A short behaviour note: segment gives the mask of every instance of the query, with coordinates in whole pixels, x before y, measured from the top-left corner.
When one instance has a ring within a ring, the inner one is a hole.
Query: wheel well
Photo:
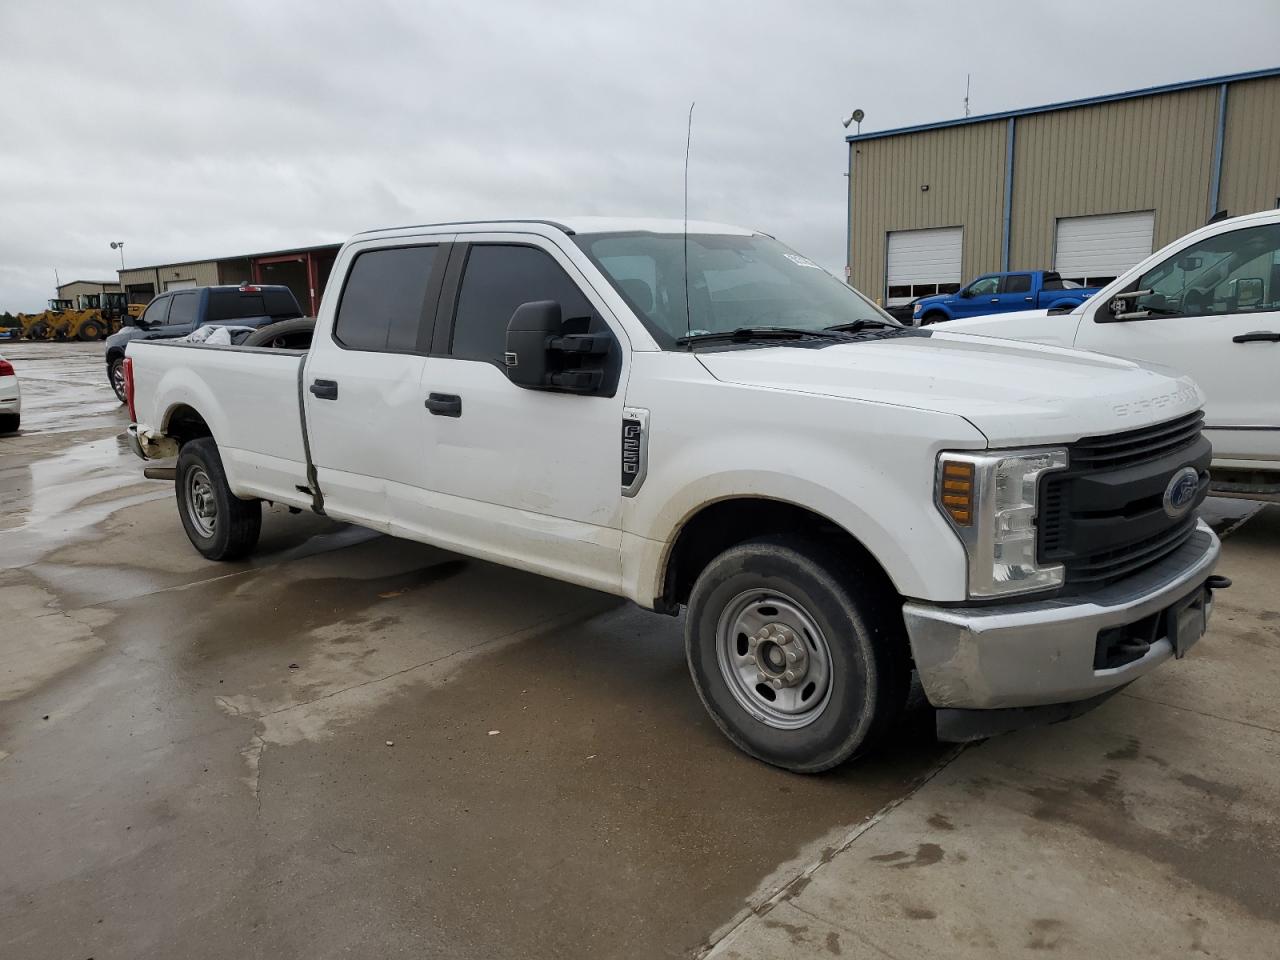
[[[106,361],[108,365],[117,359],[124,356],[124,350],[120,348],[113,348],[106,353]]]
[[[896,592],[891,580],[871,553],[847,530],[825,517],[805,508],[782,501],[758,498],[740,498],[721,501],[704,507],[683,525],[668,555],[664,574],[662,595],[654,606],[672,613],[679,605],[687,603],[695,581],[707,564],[722,552],[740,543],[764,537],[783,538],[794,543],[820,543],[841,557],[883,578],[885,589]]]
[[[180,446],[190,441],[203,437],[212,437],[212,432],[203,418],[195,409],[187,405],[183,404],[175,407],[169,414],[164,432],[168,436],[177,441]]]
[[[932,309],[926,311],[921,318],[922,323],[933,317],[933,322],[944,321],[950,318],[945,311],[939,309]]]

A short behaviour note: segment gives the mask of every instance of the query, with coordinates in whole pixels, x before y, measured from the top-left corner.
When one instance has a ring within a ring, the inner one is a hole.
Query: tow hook
[[[1228,589],[1232,584],[1232,580],[1228,577],[1221,575],[1212,575],[1206,580],[1205,585],[1210,591]]]

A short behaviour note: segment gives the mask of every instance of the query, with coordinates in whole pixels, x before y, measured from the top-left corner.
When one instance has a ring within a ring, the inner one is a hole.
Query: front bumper
[[[1217,536],[1203,520],[1183,547],[1148,570],[1088,595],[1022,603],[964,607],[944,607],[914,601],[904,604],[904,617],[917,670],[926,696],[935,707],[974,710],[997,710],[1007,708],[1052,707],[1102,699],[1174,656],[1174,638],[1168,635],[1156,636],[1144,654],[1120,667],[1095,668],[1100,631],[1124,627],[1161,613],[1198,591],[1204,591],[1221,549]],[[1169,618],[1159,617],[1160,630]]]

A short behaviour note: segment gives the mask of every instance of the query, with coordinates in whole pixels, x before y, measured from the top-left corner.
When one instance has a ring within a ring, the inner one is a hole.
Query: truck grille
[[[1069,469],[1050,474],[1041,482],[1038,554],[1041,563],[1062,563],[1067,586],[1078,590],[1112,583],[1150,567],[1177,550],[1193,535],[1196,526],[1195,509],[1178,518],[1169,518],[1163,507],[1164,492],[1173,474],[1185,466],[1195,467],[1201,476],[1195,508],[1207,495],[1210,445],[1201,435],[1203,415],[1198,412],[1160,424],[1112,435],[1085,438],[1069,446]]]

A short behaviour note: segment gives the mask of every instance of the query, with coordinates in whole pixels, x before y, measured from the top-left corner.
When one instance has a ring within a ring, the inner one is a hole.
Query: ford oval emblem
[[[1184,467],[1173,474],[1164,492],[1163,499],[1163,509],[1170,518],[1176,519],[1185,515],[1194,503],[1199,487],[1199,472],[1193,467]]]

